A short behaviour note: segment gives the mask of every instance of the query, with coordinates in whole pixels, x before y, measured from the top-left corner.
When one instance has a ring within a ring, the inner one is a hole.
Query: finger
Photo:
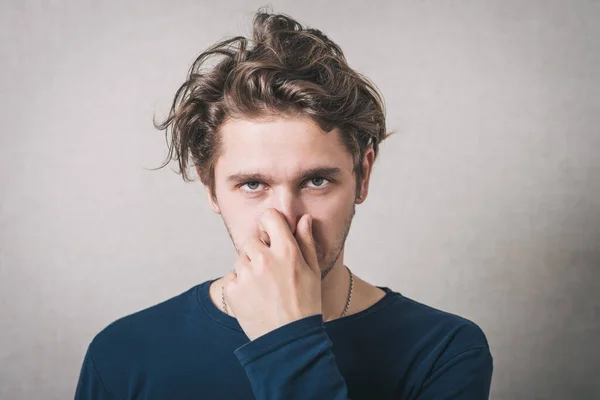
[[[237,273],[235,271],[231,271],[229,272],[223,276],[222,281],[223,286],[227,287],[230,284],[236,281],[237,277]]]
[[[268,235],[265,230],[262,229],[259,223],[259,235],[261,243],[262,243],[268,247],[270,247],[270,239]]]
[[[269,208],[262,215],[259,222],[259,229],[262,238],[265,233],[268,236],[269,242],[268,246],[277,250],[281,250],[291,245],[295,245],[294,235],[292,233],[286,219],[277,209]]]
[[[221,283],[223,288],[224,294],[226,293],[233,287],[237,284],[237,273],[234,271],[230,271],[222,277],[222,283]]]
[[[255,259],[259,256],[259,253],[263,253],[268,247],[263,241],[255,237],[249,239],[242,248],[241,255],[243,255],[248,262],[249,262]]]
[[[320,273],[320,271],[314,238],[312,231],[312,216],[309,214],[305,214],[299,221],[296,230],[295,238],[306,262],[313,271]]]
[[[235,280],[239,279],[244,277],[250,266],[250,261],[246,258],[245,254],[237,257],[234,263],[234,269],[231,273],[235,274]]]

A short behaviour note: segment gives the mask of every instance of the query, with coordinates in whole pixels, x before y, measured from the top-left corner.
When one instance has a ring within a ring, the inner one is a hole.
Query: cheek
[[[226,222],[230,230],[232,235],[238,244],[243,244],[247,239],[247,237],[256,232],[258,224],[258,216],[256,216],[254,210],[245,208],[237,202],[229,202],[225,201],[220,201],[221,215]]]
[[[335,240],[337,233],[341,228],[340,217],[332,211],[331,213],[319,215],[314,215],[313,228],[313,234],[317,247],[327,247],[329,243]]]
[[[350,217],[354,203],[348,203],[347,201],[342,204],[338,203],[333,207],[318,211],[318,214],[315,213],[315,220],[313,230],[313,234],[318,245],[320,241],[324,245],[332,246],[337,239],[338,241],[340,236],[347,228],[348,220]]]
[[[255,238],[260,238],[259,224],[261,213],[259,213],[254,209],[237,208],[235,212],[235,226],[237,238],[240,244],[244,244],[249,240]]]

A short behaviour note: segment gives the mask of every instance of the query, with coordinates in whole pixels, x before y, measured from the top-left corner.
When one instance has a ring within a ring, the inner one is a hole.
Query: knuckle
[[[288,259],[292,260],[296,260],[298,256],[296,249],[290,244],[288,243],[283,245],[281,250],[282,252],[282,256]]]
[[[252,244],[250,243],[245,243],[245,244],[241,246],[239,254],[239,256],[242,256],[248,254],[251,250]]]
[[[255,259],[253,260],[257,265],[266,266],[267,266],[269,262],[269,258],[265,251],[263,250],[257,250],[255,254]]]
[[[273,217],[277,215],[277,210],[274,208],[268,208],[265,213],[265,215],[269,217]]]
[[[263,276],[267,274],[269,270],[268,266],[263,263],[260,263],[256,265],[254,269],[256,274],[259,276]]]

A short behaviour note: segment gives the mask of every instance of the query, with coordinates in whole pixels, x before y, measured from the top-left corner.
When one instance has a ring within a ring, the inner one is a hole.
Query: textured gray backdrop
[[[272,1],[273,8],[323,31],[342,46],[351,65],[374,80],[387,100],[389,128],[399,132],[383,144],[366,204],[359,206],[348,241],[347,262],[358,275],[376,284],[386,285],[420,301],[474,319],[487,333],[495,361],[492,399],[600,399],[599,323],[600,203],[600,5],[598,1],[461,1]],[[92,337],[111,321],[175,295],[204,280],[220,276],[232,267],[234,251],[220,218],[210,211],[200,183],[185,184],[171,167],[154,172],[143,169],[158,166],[166,153],[165,137],[151,126],[153,112],[163,117],[192,60],[204,47],[226,36],[249,33],[252,13],[265,3],[258,1],[12,1],[0,4],[0,322],[0,399],[72,399],[84,351]]]

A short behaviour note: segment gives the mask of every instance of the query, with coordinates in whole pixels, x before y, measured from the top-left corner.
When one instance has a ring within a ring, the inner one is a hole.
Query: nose
[[[289,190],[280,188],[280,190],[274,192],[268,207],[277,209],[285,218],[292,233],[295,234],[297,225],[302,216],[307,212],[301,198]]]

